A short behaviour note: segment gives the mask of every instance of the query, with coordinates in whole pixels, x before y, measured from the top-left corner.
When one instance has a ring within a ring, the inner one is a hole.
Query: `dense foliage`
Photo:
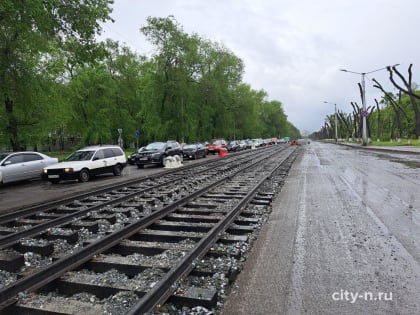
[[[267,93],[261,90],[257,92],[241,80],[244,70],[243,62],[223,45],[206,40],[195,34],[186,34],[173,17],[161,18],[150,17],[141,31],[155,48],[153,56],[140,55],[114,41],[96,42],[95,37],[100,31],[99,23],[110,19],[112,0],[38,0],[26,1],[4,0],[0,5],[0,95],[4,98],[0,110],[0,146],[15,150],[36,147],[60,149],[70,146],[104,143],[116,143],[121,129],[125,147],[135,142],[135,130],[140,132],[140,144],[156,140],[174,139],[187,142],[208,140],[215,137],[234,138],[299,137],[299,131],[289,122],[280,102],[267,100]]]

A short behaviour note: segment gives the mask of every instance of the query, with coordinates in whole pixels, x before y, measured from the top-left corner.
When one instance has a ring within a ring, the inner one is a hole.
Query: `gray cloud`
[[[416,0],[354,0],[350,1],[342,0],[303,0],[299,1],[287,0],[213,0],[167,0],[139,1],[115,0],[113,16],[115,24],[105,24],[103,37],[108,37],[124,42],[139,53],[148,55],[150,47],[140,33],[139,28],[146,23],[146,16],[174,16],[187,33],[196,33],[205,38],[222,43],[245,62],[245,79],[254,89],[267,91],[269,99],[281,101],[291,122],[301,130],[316,131],[322,126],[326,115],[333,113],[333,105],[323,104],[324,100],[337,104],[340,109],[346,112],[351,112],[350,101],[361,102],[357,85],[362,76],[340,72],[339,68],[343,68],[357,72],[366,72],[400,62],[400,70],[405,73],[410,63],[414,63],[414,80],[420,84],[420,45],[416,39],[420,24],[418,17],[418,5]],[[366,80],[367,103],[373,103],[373,99],[382,95],[372,87],[371,80]],[[385,70],[368,76],[377,78],[389,90],[393,91]]]

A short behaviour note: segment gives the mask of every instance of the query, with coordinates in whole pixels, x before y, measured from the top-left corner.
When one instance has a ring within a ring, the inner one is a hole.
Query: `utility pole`
[[[367,136],[367,117],[368,113],[366,107],[366,101],[365,80],[365,75],[368,74],[382,70],[386,69],[388,67],[384,67],[379,69],[368,72],[357,72],[351,71],[344,69],[340,69],[340,71],[357,74],[362,76],[362,146],[366,146],[368,141]],[[397,66],[400,64],[397,64],[393,66]]]

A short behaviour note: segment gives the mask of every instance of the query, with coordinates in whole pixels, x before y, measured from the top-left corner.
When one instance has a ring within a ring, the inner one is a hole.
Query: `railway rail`
[[[244,209],[250,204],[267,206],[274,194],[258,191],[280,169],[280,177],[284,176],[301,148],[295,147],[274,146],[259,152],[234,156],[230,159],[221,159],[214,163],[174,171],[151,178],[145,178],[87,195],[77,196],[62,203],[24,209],[14,216],[9,214],[0,218],[0,230],[5,234],[0,239],[1,269],[5,270],[10,277],[0,289],[0,309],[7,314],[79,314],[116,313],[139,314],[160,311],[167,300],[176,305],[202,306],[212,308],[218,299],[215,286],[199,288],[191,283],[191,278],[206,279],[214,277],[214,271],[205,270],[206,257],[240,256],[239,244],[246,242],[260,220]],[[28,266],[28,253],[37,254],[43,263],[38,266]],[[223,282],[234,273],[229,267],[226,276],[219,281]]]
[[[25,237],[32,237],[49,228],[65,225],[77,218],[82,218],[93,214],[98,218],[97,211],[102,209],[102,212],[106,212],[105,206],[111,206],[133,198],[135,196],[143,195],[156,189],[163,190],[166,185],[174,191],[178,191],[179,187],[175,189],[171,186],[176,185],[185,178],[197,176],[206,172],[205,176],[214,176],[208,170],[212,168],[213,173],[223,173],[241,164],[245,159],[249,159],[249,154],[244,155],[233,156],[229,159],[219,160],[214,160],[209,163],[203,163],[192,165],[178,169],[168,171],[164,173],[125,182],[110,186],[97,190],[72,196],[63,200],[53,201],[40,205],[29,207],[0,216],[0,236],[0,249],[6,248]]]

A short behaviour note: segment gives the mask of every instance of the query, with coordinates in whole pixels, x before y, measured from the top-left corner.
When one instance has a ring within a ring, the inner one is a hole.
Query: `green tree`
[[[138,55],[131,51],[128,47],[122,46],[117,42],[107,40],[106,44],[107,56],[105,60],[105,67],[109,72],[113,82],[109,88],[111,93],[108,106],[110,109],[110,113],[112,118],[109,126],[111,129],[111,134],[115,133],[119,128],[123,129],[123,138],[124,142],[127,146],[135,140],[135,129],[142,129],[142,124],[137,118],[139,112],[141,112],[145,106],[141,95],[143,91],[142,88],[142,83],[145,72],[145,68],[146,58]]]
[[[68,85],[68,93],[71,105],[71,114],[69,122],[68,133],[80,135],[84,144],[109,143],[115,142],[113,133],[119,134],[114,127],[113,122],[119,123],[120,119],[114,97],[117,90],[117,85],[110,72],[106,70],[104,66],[97,66],[95,67],[87,67],[79,70]]]
[[[155,90],[153,94],[157,101],[156,106],[162,129],[162,136],[188,140],[195,138],[197,133],[203,137],[210,137],[223,136],[224,127],[227,123],[227,113],[232,104],[232,93],[234,89],[240,82],[243,69],[242,61],[222,46],[203,40],[196,34],[191,35],[185,34],[180,26],[173,17],[163,18],[154,18],[148,17],[148,24],[140,29],[156,48],[156,54],[153,59],[155,66],[155,76],[153,82]]]
[[[87,46],[93,43],[95,35],[100,31],[99,21],[104,22],[109,19],[111,0],[86,1],[66,0],[38,0],[26,1],[4,0],[0,4],[0,94],[4,99],[4,106],[2,110],[5,134],[14,150],[21,148],[21,141],[24,141],[21,129],[30,126],[33,130],[35,124],[39,123],[39,119],[33,113],[48,113],[47,109],[41,107],[45,103],[33,98],[32,91],[34,84],[40,79],[36,62],[41,63],[47,58],[52,46],[60,46],[70,38],[74,38],[80,43]],[[36,89],[36,96],[41,97],[46,91],[42,89],[43,85],[41,83]]]

